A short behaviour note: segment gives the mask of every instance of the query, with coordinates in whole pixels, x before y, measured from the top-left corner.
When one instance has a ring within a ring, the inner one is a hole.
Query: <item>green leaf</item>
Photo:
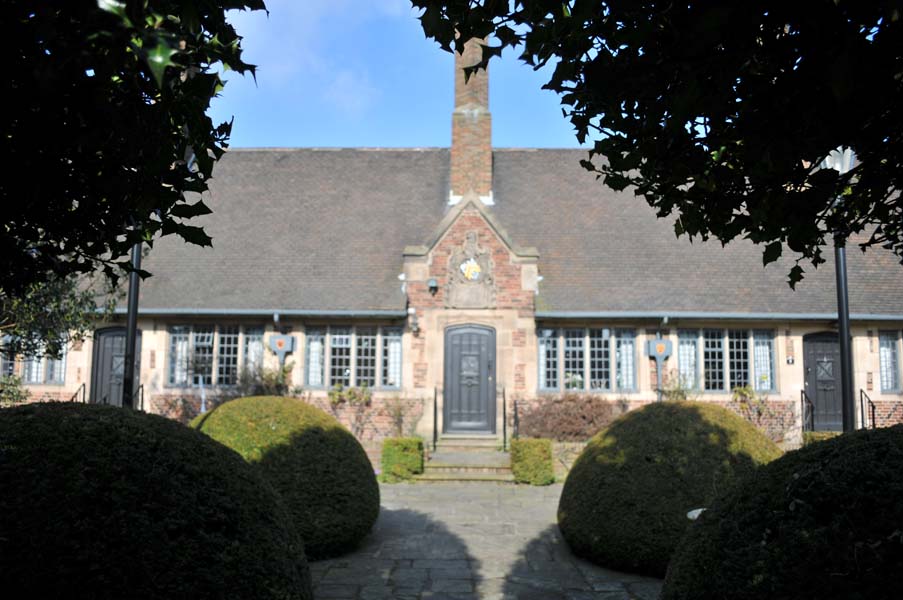
[[[200,227],[178,224],[175,228],[176,232],[187,242],[203,247],[212,246],[212,238]]]
[[[795,290],[796,283],[802,280],[804,271],[799,265],[795,265],[791,270],[788,279],[788,283],[791,288]]]
[[[160,38],[157,44],[151,50],[146,53],[146,61],[159,87],[162,87],[165,70],[167,67],[176,66],[171,58],[179,51],[172,47],[165,38]]]
[[[779,240],[768,244],[765,248],[763,254],[763,265],[767,265],[777,260],[782,255],[783,245]]]
[[[169,211],[172,216],[183,218],[190,218],[207,214],[211,214],[212,210],[201,201],[191,204],[183,203],[177,204]]]

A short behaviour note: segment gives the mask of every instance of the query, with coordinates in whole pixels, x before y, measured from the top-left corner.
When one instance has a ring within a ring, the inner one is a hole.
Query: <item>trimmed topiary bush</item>
[[[337,556],[352,550],[371,529],[379,513],[379,490],[373,468],[361,444],[334,418],[318,408],[294,398],[282,397],[249,397],[228,402],[194,420],[191,425],[238,452],[265,476],[282,496],[304,542],[308,558],[314,560]]]
[[[764,598],[838,600],[900,597],[903,589],[903,424],[887,429],[863,430],[826,440],[788,454],[766,466],[721,497],[690,528],[670,564],[662,595],[665,600],[730,598],[744,600]]]
[[[510,452],[512,470],[515,480],[520,483],[528,483],[532,485],[549,485],[555,481],[552,453],[552,442],[548,439],[513,439]]]
[[[806,446],[822,441],[830,439],[839,436],[843,432],[833,431],[805,431],[803,434],[803,445]]]
[[[677,544],[689,524],[686,514],[689,510],[708,506],[714,497],[763,464],[781,456],[781,450],[760,431],[733,412],[719,406],[702,402],[664,402],[651,404],[622,416],[591,440],[568,474],[558,507],[558,523],[565,539],[575,553],[601,565],[622,570],[662,576]]]
[[[380,481],[392,483],[411,479],[414,475],[423,473],[424,469],[423,452],[423,441],[419,438],[400,438],[387,438],[382,445],[381,468]]]
[[[177,422],[131,410],[93,404],[34,404],[0,410],[0,590],[6,598],[136,599],[199,598],[311,599],[310,577],[300,540],[278,495],[237,454]]]

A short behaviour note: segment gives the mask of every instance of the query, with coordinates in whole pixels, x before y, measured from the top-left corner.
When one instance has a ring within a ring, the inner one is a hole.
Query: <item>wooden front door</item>
[[[118,327],[95,331],[92,373],[91,398],[91,403],[108,404],[118,406],[122,406],[122,390],[125,361],[126,333],[125,328]],[[137,390],[140,375],[141,332],[138,331],[136,343],[135,386]]]
[[[837,333],[825,332],[805,336],[803,341],[804,349],[805,389],[808,396],[814,406],[813,423],[815,431],[843,431],[842,412],[842,387],[839,339]]]
[[[443,431],[447,433],[495,433],[495,331],[487,326],[466,325],[447,328],[445,340],[444,397],[443,412]]]

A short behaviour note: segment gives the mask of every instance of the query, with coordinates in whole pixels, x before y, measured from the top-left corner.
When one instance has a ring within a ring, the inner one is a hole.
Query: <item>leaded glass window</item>
[[[684,330],[678,330],[678,374],[681,386],[691,389],[697,389],[698,385],[698,369],[697,365],[698,351],[698,332],[695,330],[688,331]]]
[[[616,332],[616,340],[615,344],[616,350],[616,386],[619,391],[627,391],[634,390],[636,385],[635,370],[635,331],[631,329],[618,329]]]
[[[880,376],[881,392],[898,392],[900,389],[899,372],[898,349],[898,337],[896,332],[883,331],[879,333],[879,354]]]
[[[723,391],[725,382],[724,375],[724,352],[723,331],[719,329],[706,329],[703,333],[703,351],[704,385],[706,391]]]
[[[566,389],[584,389],[584,329],[566,329],[564,332],[564,383]]]
[[[728,337],[729,384],[729,389],[734,389],[740,387],[748,387],[750,383],[749,372],[750,372],[749,365],[750,358],[749,351],[749,334],[747,330],[728,330]]]
[[[217,359],[217,384],[228,386],[237,384],[238,374],[239,327],[235,326],[227,326],[219,328]]]
[[[383,329],[382,368],[382,385],[385,387],[401,387],[402,356],[402,330],[399,328]]]
[[[356,332],[355,383],[358,386],[363,386],[374,387],[376,383],[377,359],[376,360],[377,344],[376,328],[357,328]]]
[[[15,372],[15,359],[11,352],[4,351],[0,351],[0,376],[12,376]]]
[[[314,387],[322,387],[324,383],[325,347],[325,332],[321,329],[308,329],[306,337],[307,343],[307,385]]]
[[[611,390],[611,377],[610,330],[601,328],[589,329],[589,357],[590,389],[598,391]]]
[[[200,326],[194,328],[192,334],[192,344],[193,348],[191,365],[192,383],[196,386],[210,386],[213,382],[214,329],[214,326]]]
[[[169,384],[173,386],[186,386],[190,383],[188,378],[190,358],[189,350],[190,346],[190,327],[179,326],[170,328],[169,377]]]
[[[263,368],[264,354],[264,348],[263,339],[264,331],[262,327],[250,327],[245,329],[244,340],[244,363],[243,367],[246,371],[254,373],[258,372]]]
[[[23,369],[22,382],[28,384],[43,384],[43,358],[39,355],[34,356],[27,356],[23,362]]]
[[[558,389],[559,384],[558,373],[558,339],[556,330],[552,329],[541,329],[539,332],[539,362],[538,369],[541,389]]]
[[[330,385],[336,385],[349,386],[351,381],[351,359],[352,337],[350,328],[336,328],[330,330]]]
[[[59,358],[55,358],[47,357],[46,362],[45,382],[48,384],[54,384],[61,385],[65,383],[66,359],[66,346],[64,343],[61,348],[61,354]]]
[[[775,369],[774,346],[774,336],[772,331],[764,330],[757,330],[753,332],[754,354],[753,358],[754,362],[754,389],[757,391],[770,391],[775,389]]]

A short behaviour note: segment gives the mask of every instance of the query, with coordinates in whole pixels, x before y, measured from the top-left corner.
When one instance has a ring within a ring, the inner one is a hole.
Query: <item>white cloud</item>
[[[381,92],[372,82],[366,72],[356,72],[349,70],[341,70],[333,74],[331,81],[325,87],[323,91],[323,98],[347,116],[356,118],[362,116],[380,96]]]

